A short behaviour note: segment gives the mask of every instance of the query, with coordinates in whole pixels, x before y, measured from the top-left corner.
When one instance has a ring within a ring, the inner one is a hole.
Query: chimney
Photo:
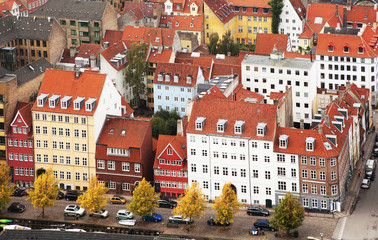
[[[227,52],[227,56],[231,56],[231,52]]]
[[[336,4],[336,13],[335,13],[337,18],[341,17],[339,15],[338,8],[338,4]]]
[[[70,50],[70,58],[74,58],[76,53],[76,47],[75,46],[71,46],[69,50]]]
[[[80,68],[77,68],[75,74],[75,78],[79,78],[81,73],[80,70]]]
[[[322,130],[322,126],[320,123],[318,126],[318,132],[319,134],[323,134]]]
[[[321,119],[324,119],[325,118],[326,110],[325,108],[321,108]]]
[[[274,99],[273,101],[273,105],[279,106],[278,105],[278,99]]]
[[[91,54],[89,60],[90,58],[90,66],[92,70],[94,68],[97,67],[96,61],[96,57],[95,54]]]
[[[329,117],[327,114],[325,117],[325,121],[324,121],[327,127],[330,127]]]
[[[300,129],[304,129],[304,119],[300,119]]]
[[[375,2],[374,6],[374,10],[377,10],[377,4]]]
[[[351,4],[352,6],[351,0],[347,0],[347,10],[350,11],[351,9]]]
[[[103,48],[106,49],[109,47],[109,42],[107,41],[106,40],[103,44]]]
[[[343,23],[343,27],[346,27],[347,25],[347,9],[345,6],[343,9],[343,20],[342,18],[343,22],[341,23]]]
[[[341,29],[340,24],[341,23],[337,23],[336,30],[340,30]]]

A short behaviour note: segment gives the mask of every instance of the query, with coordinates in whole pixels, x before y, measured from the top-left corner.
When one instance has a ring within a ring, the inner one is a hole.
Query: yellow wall
[[[223,24],[220,20],[212,11],[207,5],[204,1],[204,21],[205,43],[209,44],[209,36],[214,32],[218,33],[218,34],[220,38],[225,34],[227,30],[231,30],[234,25],[235,19],[231,19],[227,24]],[[233,33],[233,32],[234,31],[230,32]]]
[[[248,43],[254,44],[254,40],[256,39],[257,33],[272,33],[271,26],[272,18],[267,16],[265,18],[256,16],[255,19],[253,16],[239,15],[238,15],[234,18],[236,19],[235,28],[235,33],[233,37],[236,42],[238,38],[240,39],[240,43],[243,43],[241,39],[245,39],[245,43],[243,44],[250,44]],[[242,27],[242,32],[239,32],[239,26]],[[254,27],[258,30],[254,33]],[[248,27],[250,28],[250,32],[248,31]]]
[[[96,173],[94,123],[94,118],[91,116],[86,116],[66,114],[61,114],[37,112],[33,112],[34,144],[35,149],[34,153],[35,169],[36,172],[42,168],[46,170],[50,168],[58,172],[58,183],[70,184],[74,185],[73,188],[80,185],[80,190],[83,190],[83,187],[88,187],[90,178]],[[52,127],[57,127],[57,135],[52,135]],[[87,130],[87,138],[82,138],[82,130]],[[43,148],[43,140],[48,140],[48,148]],[[80,173],[80,180],[76,182],[75,177],[76,172]],[[75,165],[75,157],[79,157],[80,161],[79,166]],[[79,129],[79,137],[75,137],[74,133],[74,129]],[[64,146],[64,150],[59,150],[59,142],[63,142]],[[82,151],[82,144],[87,144],[87,152]],[[41,133],[36,135],[36,127],[40,125]],[[88,179],[87,181],[83,181],[83,173],[87,173]],[[43,126],[46,126],[48,131],[47,134],[43,134]],[[59,115],[63,116],[63,122],[58,122],[58,117]],[[59,136],[59,128],[63,128],[63,136]],[[37,140],[41,140],[41,148],[37,148]],[[57,149],[53,149],[53,141],[57,141]],[[66,150],[66,142],[70,142],[70,150]],[[79,143],[79,151],[75,151],[75,143]],[[37,162],[37,155],[41,153],[41,162]],[[48,155],[48,163],[44,163],[44,155]],[[53,163],[53,155],[57,155],[57,163]],[[60,164],[60,156],[64,156],[64,164]],[[83,166],[83,158],[87,158],[87,166]],[[64,179],[60,179],[60,171],[64,171]],[[71,172],[71,180],[67,180],[67,172]],[[40,113],[40,120],[35,120],[35,115]],[[70,129],[70,137],[66,136],[66,129]],[[53,122],[51,116],[56,114],[56,122]],[[69,116],[69,123],[65,123],[65,116]],[[74,117],[78,117],[79,123],[74,123]],[[43,114],[46,114],[47,120],[43,122]],[[67,156],[70,157],[70,164],[66,163]],[[82,124],[82,118],[86,118],[86,124]]]

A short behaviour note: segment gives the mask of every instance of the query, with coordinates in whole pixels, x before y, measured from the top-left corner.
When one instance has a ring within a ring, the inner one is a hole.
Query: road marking
[[[348,217],[344,217],[342,220],[339,234],[337,239],[340,240],[342,239],[344,229],[346,224],[347,218]]]

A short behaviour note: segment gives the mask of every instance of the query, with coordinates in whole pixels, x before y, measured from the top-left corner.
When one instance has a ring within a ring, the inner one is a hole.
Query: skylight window
[[[321,17],[315,17],[314,22],[314,24],[322,24],[323,20],[323,18]]]

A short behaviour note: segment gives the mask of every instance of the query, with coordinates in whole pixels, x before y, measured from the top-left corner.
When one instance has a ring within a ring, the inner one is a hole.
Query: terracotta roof
[[[275,46],[278,51],[282,51],[285,52],[287,48],[288,35],[284,34],[275,34],[257,33],[256,40],[256,42],[254,54],[259,55],[265,55],[269,56],[272,51]]]
[[[172,29],[162,28],[143,27],[125,26],[125,28],[122,36],[122,40],[129,41],[137,42],[139,43],[143,37],[143,41],[154,46],[165,46],[172,47],[173,42],[175,34],[175,30]]]
[[[156,153],[156,157],[160,156],[164,150],[165,150],[168,145],[171,145],[173,150],[175,151],[182,160],[186,160],[186,137],[179,135],[175,136],[167,135],[159,135]]]
[[[66,96],[72,96],[71,103],[66,110],[59,107],[54,108],[50,108],[48,102],[42,107],[38,107],[36,100],[32,109],[34,111],[55,112],[59,112],[71,114],[90,115],[94,114],[98,105],[105,80],[107,76],[103,74],[98,74],[91,71],[86,71],[80,74],[79,78],[75,78],[75,71],[68,71],[53,69],[46,69],[46,71],[39,90],[38,97],[42,94],[48,94],[48,98],[55,94],[56,95],[60,95],[60,99]],[[73,101],[78,97],[84,97],[86,102],[90,98],[96,98],[95,107],[94,105],[93,111],[85,111],[85,106],[80,109],[82,110],[73,110]]]
[[[212,78],[216,76],[223,76],[237,74],[239,75],[239,79],[241,79],[241,64],[230,64],[214,63],[211,77],[209,78]]]
[[[250,91],[244,88],[243,88],[242,84],[238,84],[240,85],[234,90],[232,95],[229,96],[229,100],[240,101],[244,101],[247,99],[256,99],[257,103],[262,103],[262,101],[264,98],[264,96],[258,93]]]
[[[359,6],[355,5],[351,7],[351,8],[347,13],[347,22],[351,22],[353,27],[353,28],[357,28],[357,23],[364,23],[368,25],[374,25],[372,24],[376,22],[376,13],[378,12],[378,8],[374,11],[374,7],[364,6]]]
[[[296,58],[311,59],[311,55],[309,54],[302,54],[298,52],[285,52],[284,55],[286,58]],[[315,61],[315,54],[313,54],[313,58]]]
[[[204,0],[204,2],[218,18],[222,23],[226,23],[232,19],[235,15],[234,9],[230,8],[230,4],[226,1],[228,0]]]
[[[122,69],[127,66],[127,62],[126,60],[123,64],[117,65],[110,60],[118,54],[122,54],[125,55],[126,47],[124,43],[121,40],[116,43],[109,45],[109,47],[102,51],[101,54],[110,65],[111,66],[118,71]]]
[[[114,44],[115,43],[116,43],[122,39],[123,31],[113,30],[106,30],[103,38],[101,42],[101,45],[104,45],[104,42],[108,42],[109,44],[109,46]]]
[[[2,17],[13,16],[12,12],[13,4],[15,3],[19,8],[19,12],[23,12],[28,10],[23,3],[19,0],[3,0],[5,1],[0,1],[0,17]]]
[[[202,74],[203,74],[205,80],[209,80],[210,79],[211,71],[213,66],[213,62],[214,62],[212,58],[208,58],[204,57],[203,58],[199,57],[201,58],[194,58],[192,64],[200,66],[202,70]]]
[[[291,3],[294,9],[298,15],[301,20],[302,20],[306,17],[305,16],[306,9],[301,0],[290,0]]]
[[[209,89],[202,98],[203,99],[222,99],[226,100],[227,99],[226,97],[220,89],[215,85]]]
[[[203,20],[203,16],[197,16],[177,15],[169,15],[171,16],[166,15],[162,15],[160,19],[160,24],[163,24],[168,25],[169,23],[169,27],[175,30],[196,31],[200,31],[202,30]]]
[[[70,56],[70,49],[65,48],[63,52],[62,57],[60,61],[62,63],[75,63],[75,58],[77,57],[88,58],[93,54],[97,57],[100,51],[101,45],[97,44],[92,44],[84,43],[82,44],[76,48],[75,56],[72,59]]]
[[[187,133],[206,134],[215,134],[220,135],[244,137],[261,140],[273,140],[276,126],[276,106],[272,105],[235,101],[214,99],[195,99],[187,128]],[[236,121],[244,121],[244,128],[242,134],[238,134],[234,133],[234,125]],[[217,122],[221,119],[227,120],[226,128],[224,133],[217,132]],[[205,117],[205,123],[202,131],[195,129],[195,123],[198,117]],[[264,136],[257,136],[257,125],[260,123],[266,123],[266,131]]]
[[[153,151],[156,152],[158,141],[157,139],[153,138],[152,137],[152,141]]]
[[[285,102],[285,98],[287,95],[288,91],[284,92],[270,92],[270,94],[269,98],[273,100],[278,100],[278,107],[279,107]]]
[[[269,0],[233,0],[232,3],[233,6],[241,6],[254,7],[267,8],[271,8],[269,4],[268,5]]]
[[[144,2],[138,2],[126,1],[125,0],[124,5],[122,12],[120,13],[121,15],[125,14],[129,14],[133,16],[134,16],[135,19],[138,20],[144,17],[150,18],[154,17],[154,15],[153,10],[157,8],[159,6],[157,5],[151,4]]]
[[[199,69],[199,66],[193,65],[174,63],[158,63],[157,66],[154,81],[154,83],[159,84],[167,85],[186,86],[195,86],[197,82],[197,78]],[[162,81],[158,81],[158,77],[160,73],[163,73],[163,79]],[[170,80],[168,83],[165,79],[166,74],[170,74]],[[178,82],[174,82],[174,77],[177,73],[179,76]],[[187,76],[191,76],[192,78],[191,82],[187,84]]]
[[[338,56],[361,57],[376,57],[376,53],[372,50],[365,40],[361,36],[351,35],[327,34],[319,34],[318,37],[316,52],[317,55],[334,55]],[[363,47],[363,53],[358,53],[358,49],[360,46]],[[344,52],[344,46],[349,46],[349,52]],[[330,45],[333,45],[333,52],[329,52],[328,49]]]
[[[128,117],[133,116],[131,115],[135,112],[134,111],[126,101],[123,96],[119,93],[119,91],[117,92],[120,94],[121,98],[121,106],[125,106],[126,108],[126,113],[125,113],[121,116]]]
[[[199,52],[201,54],[207,54],[208,56],[209,52],[207,45],[203,43],[201,43],[197,48],[193,49],[193,52]]]
[[[12,120],[11,124],[12,124],[19,112],[26,125],[27,124],[31,129],[32,124],[32,120],[31,109],[33,104],[28,102],[17,102],[15,110],[13,114]],[[10,126],[8,129],[7,136],[12,136],[13,134],[12,128]],[[29,134],[32,135],[34,131],[30,131]]]
[[[148,62],[153,63],[169,63],[172,58],[172,57],[174,54],[172,49],[163,49],[160,53],[159,51],[155,49],[151,49],[151,51],[148,58]]]
[[[186,13],[191,13],[191,7],[192,3],[195,3],[196,4],[198,8],[197,13],[200,14],[202,13],[202,8],[203,0],[186,0],[184,1],[183,12]]]

